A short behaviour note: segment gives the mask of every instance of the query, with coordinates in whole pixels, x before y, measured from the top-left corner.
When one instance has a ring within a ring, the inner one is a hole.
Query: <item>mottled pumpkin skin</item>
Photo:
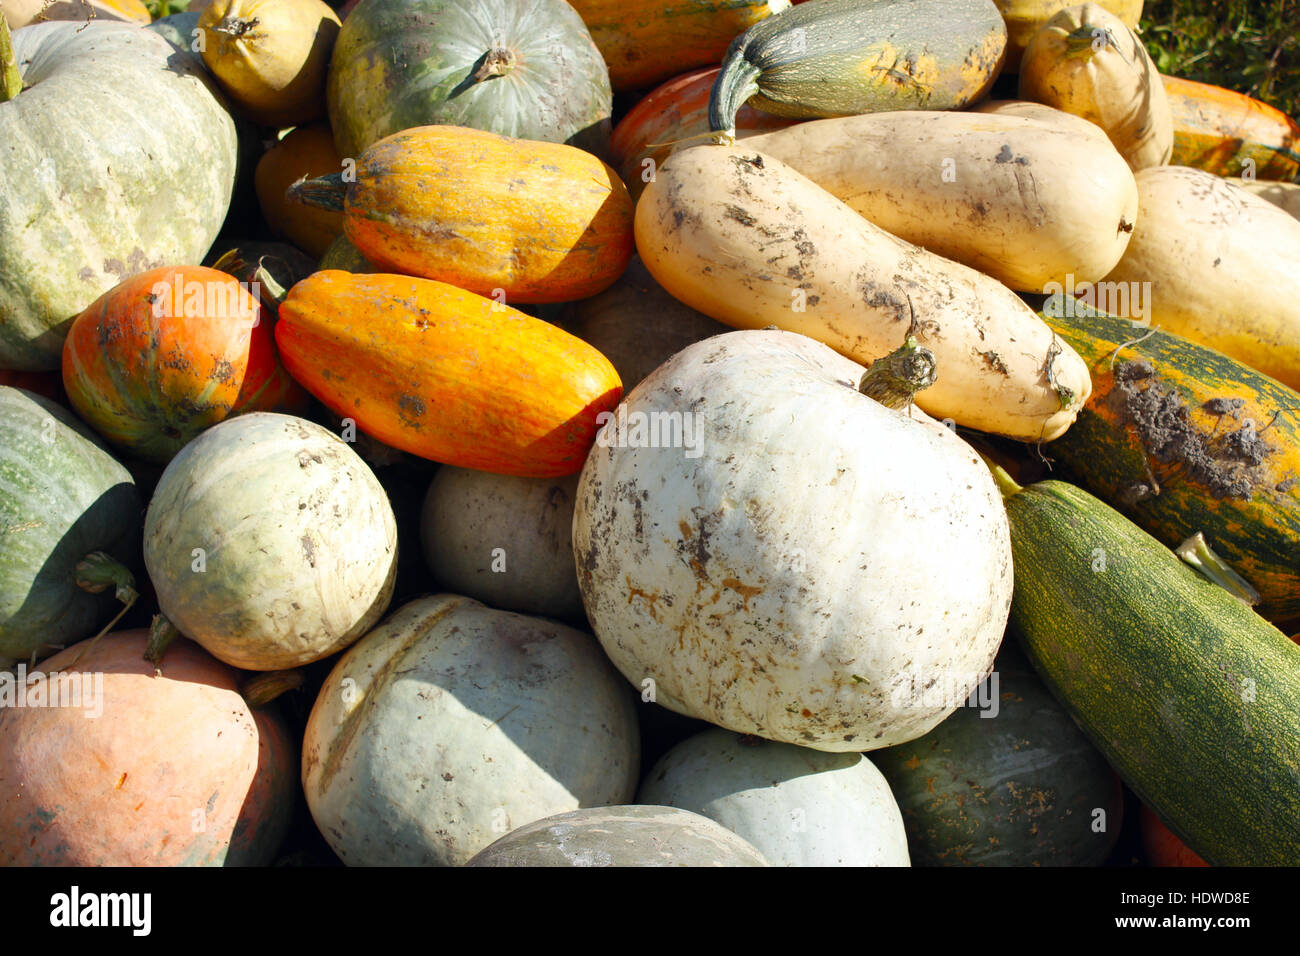
[[[357,161],[355,181],[348,185],[345,209],[345,234],[374,265],[390,271],[447,282],[480,295],[522,303],[564,302],[591,296],[608,287],[621,275],[632,253],[634,205],[618,175],[606,164],[586,152],[564,145],[522,141],[461,127],[428,126],[404,131],[376,143]]]
[[[610,82],[615,92],[644,89],[691,68],[719,64],[732,40],[758,21],[791,8],[790,0],[636,0],[573,0],[571,5],[580,13],[609,68]]]
[[[595,438],[599,413],[613,410],[623,392],[617,373],[602,354],[567,332],[493,301],[441,282],[386,274],[358,275],[325,270],[294,286],[281,306],[276,338],[284,363],[294,377],[338,415],[354,418],[359,429],[389,445],[443,463],[526,477],[558,477],[580,471]]]
[[[1300,173],[1300,124],[1277,109],[1248,96],[1216,86],[1170,76],[1162,76],[1174,122],[1174,145],[1170,164],[1194,167],[1223,176],[1242,176],[1248,159],[1254,166],[1254,176],[1259,179],[1288,181]]]
[[[283,236],[317,260],[343,231],[342,213],[289,201],[285,195],[287,188],[298,180],[340,172],[341,159],[334,144],[332,133],[326,123],[296,128],[263,155],[256,166],[255,183],[258,200],[267,222],[277,235]]]
[[[327,86],[329,120],[341,155],[354,158],[376,141],[404,129],[431,124],[468,126],[529,140],[570,143],[603,155],[609,136],[612,96],[606,64],[578,14],[563,0],[367,0],[348,16],[333,51]],[[501,75],[482,69],[491,54]]]
[[[1051,299],[1042,317],[1090,366],[1094,391],[1070,432],[1045,447],[1045,454],[1063,464],[1072,478],[1172,549],[1200,530],[1214,551],[1261,593],[1260,613],[1276,621],[1300,612],[1300,394],[1223,354],[1166,332],[1137,326],[1128,320],[1087,312],[1080,303],[1070,317],[1062,299]]]
[[[611,160],[635,200],[658,168],[676,148],[699,144],[709,132],[708,109],[710,94],[720,68],[713,66],[694,70],[669,80],[649,93],[628,112],[614,129],[610,144]],[[759,132],[783,128],[798,121],[780,117],[743,105],[736,115],[736,139]]]
[[[127,279],[95,302],[75,320],[64,344],[63,382],[73,407],[105,438],[140,458],[164,464],[201,431],[235,414],[248,411],[306,407],[307,396],[281,366],[275,352],[272,328],[248,287],[226,273],[198,266],[156,268]]]
[[[126,277],[161,265],[200,261],[225,219],[236,174],[236,127],[195,57],[179,54],[165,37],[134,24],[97,21],[86,24],[71,22],[41,23],[14,33],[14,47],[27,89],[0,107],[0,141],[6,149],[0,183],[0,367],[28,370],[58,369],[67,326],[77,314]]]
[[[143,657],[149,632],[138,629],[106,636],[93,648],[78,643],[41,664],[43,674],[68,673],[59,683],[65,694],[74,680],[82,692],[81,706],[0,707],[0,866],[172,866],[269,865],[287,830],[292,806],[295,749],[279,720],[269,711],[252,712],[237,690],[238,675],[186,640],[175,641],[163,659],[161,677]],[[46,676],[47,701],[56,683]]]
[[[94,595],[77,587],[74,578],[76,564],[93,551],[103,551],[129,564],[137,553],[142,504],[130,473],[106,452],[98,438],[70,412],[51,401],[16,388],[0,387],[0,552],[0,659],[47,655],[53,648],[89,637],[111,617],[115,603],[112,591]]]
[[[492,843],[464,865],[477,867],[763,867],[771,865],[755,847],[718,823],[690,811],[664,806],[631,805],[587,808],[557,815],[522,826]]]

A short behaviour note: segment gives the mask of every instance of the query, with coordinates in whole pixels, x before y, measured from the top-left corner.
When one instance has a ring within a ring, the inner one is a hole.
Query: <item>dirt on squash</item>
[[[1241,398],[1215,398],[1203,403],[1202,410],[1216,417],[1214,428],[1207,430],[1192,421],[1191,410],[1177,390],[1154,380],[1155,370],[1150,362],[1138,360],[1117,364],[1114,370],[1114,386],[1108,400],[1121,421],[1134,427],[1147,455],[1164,464],[1181,466],[1187,478],[1205,487],[1217,498],[1249,499],[1265,476],[1261,465],[1276,449],[1267,443],[1249,420],[1236,425],[1245,403]]]

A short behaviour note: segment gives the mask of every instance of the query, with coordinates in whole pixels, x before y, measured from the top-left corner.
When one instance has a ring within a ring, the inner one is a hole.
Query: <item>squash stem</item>
[[[154,616],[151,624],[149,638],[143,658],[154,664],[156,675],[161,676],[162,672],[161,666],[162,658],[171,644],[177,637],[181,636],[178,630],[165,615],[159,614]]]
[[[874,362],[862,375],[858,388],[861,393],[887,407],[900,411],[911,404],[916,393],[933,385],[937,378],[937,365],[935,357],[931,351],[918,345],[914,337],[908,336],[901,347]]]
[[[23,84],[12,42],[10,29],[4,16],[0,13],[0,103],[6,102],[17,97],[22,90]]]
[[[86,555],[74,568],[74,580],[78,587],[90,593],[101,593],[110,587],[114,588],[115,597],[128,608],[138,599],[134,576],[131,571],[106,552],[96,551]]]
[[[1005,501],[1013,497],[1023,491],[1023,486],[1019,485],[1002,466],[994,462],[982,452],[975,450],[991,472],[995,482]]]
[[[739,110],[750,97],[759,92],[757,81],[762,69],[743,58],[739,51],[734,49],[727,54],[731,62],[726,62],[711,91],[708,111],[710,131],[725,137],[728,142],[735,142],[735,119]]]
[[[300,668],[262,672],[247,679],[241,687],[241,694],[252,709],[257,709],[265,706],[287,691],[297,689],[304,683],[304,677]]]
[[[1183,542],[1175,551],[1179,558],[1194,568],[1207,578],[1250,606],[1258,604],[1261,599],[1260,594],[1219,556],[1213,551],[1204,538],[1203,533],[1198,531]]]
[[[340,212],[344,210],[347,186],[341,172],[312,179],[302,180],[290,186],[286,192],[286,197],[292,201],[333,211]]]
[[[516,56],[512,50],[505,48],[494,48],[485,53],[481,63],[471,77],[473,83],[479,83],[491,78],[505,75],[513,70],[516,64]]]

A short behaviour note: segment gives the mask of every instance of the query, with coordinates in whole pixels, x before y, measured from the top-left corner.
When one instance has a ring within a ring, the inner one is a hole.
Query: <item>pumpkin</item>
[[[332,133],[324,123],[298,127],[269,149],[258,162],[255,175],[256,194],[264,217],[274,233],[284,237],[316,259],[324,255],[329,246],[344,231],[341,213],[289,201],[285,194],[289,186],[301,179],[326,175],[340,170],[342,161],[334,145]]]
[[[568,143],[602,154],[607,147],[612,101],[608,69],[579,14],[563,0],[367,0],[347,17],[331,59],[327,88],[329,117],[340,155],[355,158],[375,142],[401,130],[433,124],[472,127],[525,140]]]
[[[352,176],[335,175],[296,185],[291,194],[323,209],[343,209],[345,235],[369,261],[388,271],[436,279],[503,302],[542,303],[564,302],[593,295],[612,284],[624,269],[633,249],[633,203],[615,171],[594,156],[569,146],[516,140],[468,128],[431,126],[402,131],[374,144],[359,158]]]
[[[0,486],[5,489],[0,505],[0,660],[46,656],[51,650],[90,636],[110,615],[114,597],[129,605],[135,598],[133,577],[119,562],[132,562],[138,546],[141,504],[131,474],[105,451],[98,438],[67,410],[48,399],[15,388],[0,386]],[[87,566],[87,558],[98,553],[116,559]]]
[[[648,772],[637,795],[638,803],[680,807],[718,822],[754,846],[774,866],[909,866],[908,846],[902,816],[884,776],[868,758],[856,753],[825,753],[804,747],[747,738],[716,728],[694,736],[673,748]]]
[[[73,408],[103,436],[136,457],[164,464],[197,434],[227,417],[247,411],[306,406],[306,395],[278,363],[270,323],[262,321],[262,309],[247,285],[222,272],[199,266],[157,268],[132,276],[99,298],[73,322],[63,349],[63,381]]]
[[[1156,66],[1132,27],[1097,3],[1085,3],[1062,10],[1036,32],[1025,49],[1019,72],[1019,96],[1081,116],[1101,127],[1133,170],[1167,164],[1173,148],[1174,126],[1168,100]]]
[[[234,181],[236,158],[235,126],[195,60],[181,57],[164,37],[131,24],[94,21],[85,25],[71,22],[41,23],[14,34],[13,47],[26,87],[15,99],[0,103],[0,141],[6,145],[6,160],[0,167],[0,221],[31,225],[0,230],[0,352],[0,367],[29,370],[57,369],[68,324],[89,304],[128,276],[160,265],[199,261],[223,224]]]
[[[847,204],[873,225],[938,255],[968,265],[1019,291],[1041,292],[1049,283],[1099,281],[1117,264],[1126,247],[1138,212],[1137,189],[1131,170],[1110,143],[1100,137],[1080,136],[1055,124],[1026,117],[938,111],[893,111],[809,122],[752,137],[744,146],[785,162]]]
[[[658,284],[637,256],[633,256],[628,268],[615,284],[598,295],[572,304],[566,311],[563,323],[566,329],[593,346],[609,360],[617,371],[625,391],[629,391],[670,357],[687,346],[708,337],[730,331],[729,327],[678,301]]]
[[[429,486],[423,505],[420,534],[424,557],[438,587],[463,594],[499,609],[585,622],[573,559],[571,530],[577,474],[557,479],[513,477],[448,466],[439,469]]]
[[[743,103],[782,117],[817,118],[899,109],[959,109],[984,97],[999,72],[1006,43],[1006,27],[992,0],[813,0],[755,24],[733,42],[724,59],[709,104],[710,129],[734,139],[736,114]]]
[[[1300,219],[1300,184],[1254,180],[1244,180],[1238,177],[1227,181],[1239,186],[1279,207],[1295,218]]]
[[[1008,73],[1018,72],[1024,50],[1035,33],[1053,17],[1061,11],[1075,5],[1073,0],[994,0],[1005,21],[1008,35],[1004,71]],[[1143,0],[1102,0],[1099,5],[1118,18],[1129,28],[1137,28],[1143,8]]]
[[[396,565],[396,523],[386,495],[371,471],[338,436],[313,423],[287,415],[257,412],[232,418],[203,432],[172,459],[159,481],[145,518],[144,559],[162,611],[175,627],[225,663],[250,670],[277,670],[303,665],[338,652],[367,632],[383,614],[392,595]]]
[[[621,0],[573,0],[572,4],[586,24],[609,69],[610,81],[615,92],[648,88],[686,70],[703,66],[714,66],[721,61],[733,39],[757,22],[790,9],[790,0],[643,0],[633,6]]]
[[[1176,837],[1154,812],[1145,805],[1141,805],[1139,816],[1140,824],[1140,841],[1147,864],[1156,867],[1205,867],[1209,865]]]
[[[870,222],[789,165],[742,145],[701,145],[676,152],[663,164],[637,204],[635,229],[638,252],[654,279],[681,302],[733,327],[759,329],[772,325],[815,338],[863,365],[883,357],[914,331],[920,344],[933,350],[943,370],[935,384],[917,395],[917,403],[928,413],[974,428],[1030,442],[1051,440],[1069,428],[1092,388],[1085,365],[1011,290],[987,275],[907,243]]]
[[[923,866],[1101,866],[1109,857],[1121,833],[1124,803],[1121,784],[1104,759],[1042,683],[1012,643],[1002,647],[989,681],[963,706],[924,737],[872,754],[900,804],[914,863]]]
[[[582,472],[574,521],[574,548],[584,605],[600,643],[623,675],[666,708],[742,733],[825,751],[865,751],[907,741],[928,732],[963,701],[991,667],[1010,605],[1011,571],[1005,516],[979,457],[953,432],[910,408],[906,393],[868,397],[896,364],[935,371],[924,350],[903,348],[870,371],[805,337],[781,331],[748,331],[716,336],[682,350],[639,385],[610,417]],[[947,693],[923,691],[936,681]]]
[[[600,425],[599,416],[613,408],[623,392],[616,372],[601,354],[567,332],[496,302],[440,282],[385,274],[362,275],[327,270],[296,284],[280,307],[275,339],[288,372],[338,415],[353,418],[359,428],[384,443],[422,457],[454,465],[525,477],[558,477],[579,471]]]
[[[306,728],[301,776],[313,818],[333,849],[347,865],[461,865],[509,830],[559,812],[627,802],[634,794],[640,757],[634,698],[588,635],[551,621],[490,609],[468,598],[445,594],[419,599],[398,610],[340,659],[322,686]]]
[[[681,809],[657,806],[618,806],[583,809],[556,815],[522,826],[492,843],[465,864],[474,867],[630,867],[705,866],[746,867],[770,865],[756,848],[710,819]]]
[[[709,135],[708,100],[720,67],[713,66],[695,70],[667,81],[648,94],[623,116],[613,131],[610,142],[611,161],[635,200],[654,175],[657,168],[678,146],[699,142]],[[784,128],[797,121],[775,116],[742,104],[736,115],[736,135],[739,140],[756,132]]]
[[[271,863],[288,829],[293,804],[296,746],[272,710],[252,710],[239,693],[236,673],[185,640],[171,646],[161,675],[143,657],[149,632],[140,629],[108,635],[93,646],[78,644],[44,661],[40,676],[24,674],[28,684],[0,677],[0,692],[12,698],[0,715],[0,866],[265,866]],[[26,693],[27,706],[13,707],[12,696]],[[45,706],[32,705],[39,694]]]
[[[279,127],[300,125],[323,117],[326,111],[324,95],[326,72],[341,23],[338,17],[323,0],[215,0],[201,12],[198,24],[205,39],[200,52],[206,65],[241,112],[262,126]]]
[[[148,24],[151,18],[148,10],[140,0],[51,0],[4,0],[0,9],[12,30],[47,21],[77,21],[84,22],[88,20],[127,21]]]
[[[1216,86],[1170,76],[1162,76],[1173,118],[1174,142],[1170,163],[1197,168],[1224,176],[1242,176],[1248,171],[1258,179],[1288,181],[1300,174],[1300,124],[1276,108],[1243,94]]]
[[[1300,222],[1279,208],[1205,171],[1171,165],[1141,170],[1136,177],[1139,193],[1139,220],[1123,257],[1104,282],[1145,292],[1149,323],[1219,351],[1294,389],[1300,390]]]

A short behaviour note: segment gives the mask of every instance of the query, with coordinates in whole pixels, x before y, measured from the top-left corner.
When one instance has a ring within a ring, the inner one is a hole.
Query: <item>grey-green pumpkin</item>
[[[88,638],[111,617],[115,587],[94,594],[78,583],[78,565],[94,552],[106,552],[119,561],[130,561],[137,551],[142,506],[131,474],[109,454],[89,428],[56,403],[20,389],[0,386],[0,660],[45,656],[57,648]],[[128,588],[133,583],[120,567],[121,583]]]
[[[329,118],[340,156],[356,157],[377,140],[405,129],[434,124],[470,127],[527,140],[568,143],[603,155],[608,141],[612,100],[608,69],[581,17],[564,0],[364,0],[346,19],[333,50],[327,84]]]
[[[236,173],[236,126],[193,56],[178,51],[161,35],[133,24],[97,21],[40,23],[13,32],[13,47],[25,87],[14,99],[0,103],[0,141],[5,147],[0,171],[0,368],[35,370],[58,368],[66,327],[81,310],[126,277],[157,266],[200,261],[226,217]]]
[[[520,827],[486,847],[465,865],[476,867],[748,867],[769,865],[760,852],[745,840],[710,819],[675,807],[633,805],[589,808],[556,815]]]

